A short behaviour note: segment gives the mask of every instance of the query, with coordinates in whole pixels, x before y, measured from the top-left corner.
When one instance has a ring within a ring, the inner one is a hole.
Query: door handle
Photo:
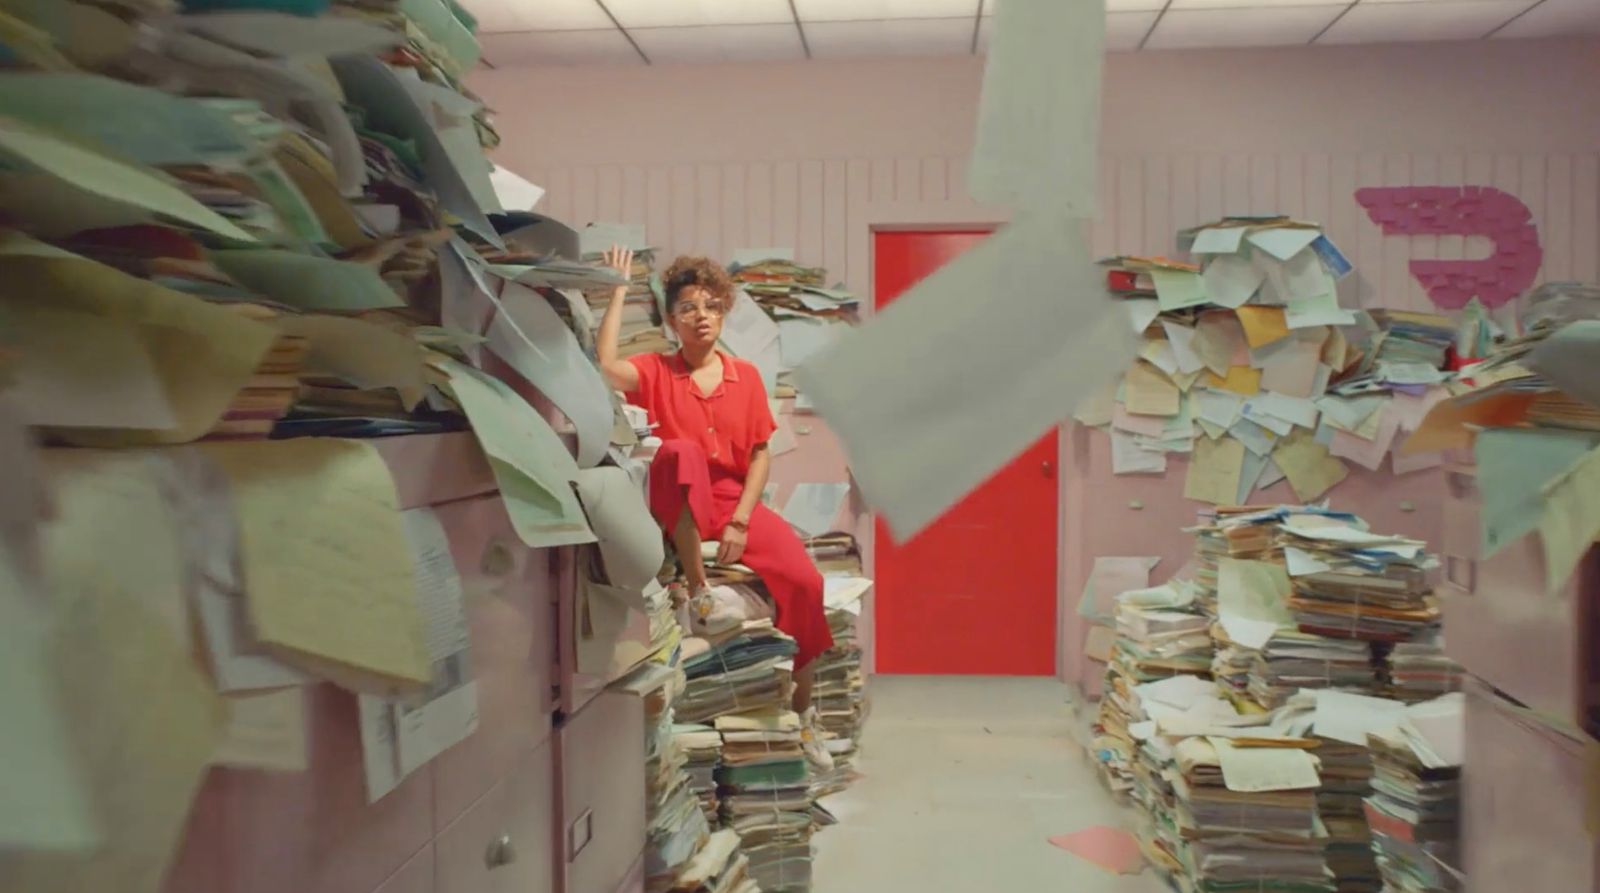
[[[1041,471],[1044,477],[1049,478],[1054,478],[1055,474],[1055,468],[1053,463],[1049,461],[1045,461],[1041,463]]]

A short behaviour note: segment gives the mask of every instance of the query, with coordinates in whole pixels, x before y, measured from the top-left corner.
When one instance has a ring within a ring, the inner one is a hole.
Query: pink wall
[[[1091,234],[1097,254],[1170,252],[1174,230],[1228,213],[1284,212],[1322,222],[1358,269],[1344,284],[1346,305],[1429,308],[1428,298],[1407,268],[1413,258],[1463,259],[1486,255],[1488,241],[1458,237],[1385,237],[1353,198],[1360,186],[1492,185],[1519,197],[1533,213],[1545,251],[1541,279],[1600,280],[1600,39],[1112,55],[1107,61],[1099,211]],[[739,248],[786,245],[865,295],[871,282],[870,231],[874,226],[1000,223],[1006,212],[977,205],[965,197],[964,178],[982,71],[978,58],[805,64],[519,69],[478,72],[471,83],[496,110],[505,142],[495,159],[550,190],[541,210],[567,221],[612,220],[646,224],[650,240],[668,252],[701,252],[725,259]],[[1063,639],[1070,643],[1081,633],[1072,614],[1093,557],[1115,542],[1124,554],[1166,554],[1156,578],[1171,575],[1189,543],[1176,528],[1191,521],[1196,504],[1181,500],[1182,462],[1162,478],[1113,478],[1090,431],[1063,438],[1063,474],[1062,566]],[[1396,489],[1360,470],[1331,494],[1335,505],[1372,515],[1379,526],[1430,536],[1438,514],[1400,504],[1429,494],[1433,475],[1417,474]],[[1063,655],[1070,674],[1078,655]]]

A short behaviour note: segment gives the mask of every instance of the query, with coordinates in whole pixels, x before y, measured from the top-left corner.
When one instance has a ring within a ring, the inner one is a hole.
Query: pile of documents
[[[788,704],[792,682],[792,659],[796,649],[794,640],[773,627],[771,621],[749,621],[718,642],[699,637],[686,638],[683,647],[683,667],[688,680],[684,694],[676,708],[676,718],[685,723],[704,723],[729,714],[779,710]]]
[[[1463,888],[1457,870],[1462,863],[1460,851],[1461,766],[1458,755],[1438,753],[1410,718],[1396,729],[1369,733],[1368,738],[1374,766],[1371,796],[1364,801],[1365,815],[1372,834],[1372,844],[1385,893],[1452,893]],[[1431,704],[1431,715],[1451,722],[1451,700],[1442,699]],[[1460,717],[1458,700],[1454,707],[1453,722],[1459,736]]]
[[[663,325],[662,310],[665,301],[661,277],[654,270],[655,250],[647,246],[634,249],[619,338],[619,356],[625,358],[640,354],[669,352],[674,348]],[[597,328],[609,305],[611,290],[601,289],[586,292],[593,326]],[[585,252],[585,260],[598,261],[598,256]]]
[[[1445,654],[1442,639],[1442,633],[1422,635],[1412,640],[1379,648],[1385,695],[1408,703],[1433,699],[1449,692],[1461,690],[1465,672],[1460,664]]]
[[[1286,629],[1276,631],[1256,656],[1249,675],[1248,693],[1256,703],[1269,710],[1281,706],[1301,688],[1331,688],[1372,693],[1381,689],[1379,670],[1371,644],[1358,640],[1338,639]]]
[[[646,863],[647,889],[654,893],[670,890],[678,874],[705,843],[711,830],[686,768],[688,758],[682,743],[674,732],[672,704],[676,691],[682,687],[681,672],[651,661],[619,684],[642,697],[646,721],[646,789],[645,794],[647,829]]]
[[[720,804],[715,773],[720,763],[723,743],[721,734],[712,726],[703,724],[675,724],[671,727],[675,745],[684,755],[684,768],[689,778],[689,785],[707,822],[713,825],[720,824]]]
[[[714,722],[724,741],[721,765],[717,771],[722,823],[739,835],[742,851],[750,862],[750,873],[764,891],[805,891],[810,889],[813,833],[811,775],[802,747],[800,717],[790,711],[775,711],[722,716]]]
[[[1426,575],[1439,564],[1425,549],[1425,542],[1401,536],[1379,534],[1354,526],[1332,525],[1317,517],[1315,526],[1291,517],[1279,525],[1279,537],[1294,590],[1290,605],[1300,631],[1335,637],[1393,643],[1432,635],[1440,626],[1440,610]]]
[[[740,251],[728,269],[747,302],[738,300],[725,325],[723,341],[732,352],[756,364],[772,381],[772,397],[796,397],[790,374],[813,355],[832,344],[851,325],[857,321],[858,299],[840,286],[824,287],[826,270],[796,265],[787,249]]]
[[[861,601],[872,585],[872,581],[849,571],[831,571],[825,577],[825,610],[835,645],[818,656],[814,665],[813,703],[818,712],[818,719],[827,736],[824,743],[832,757],[834,768],[826,774],[813,774],[814,797],[819,798],[845,790],[855,777],[854,766],[868,708],[865,675],[861,668],[862,651],[857,628],[862,608]],[[854,567],[860,567],[858,556]]]
[[[1337,284],[1352,271],[1348,262],[1315,224],[1277,217],[1227,219],[1180,233],[1180,246],[1199,259],[1198,265],[1156,257],[1119,257],[1106,260],[1108,287],[1145,343],[1138,359],[1118,383],[1090,399],[1074,415],[1080,423],[1104,429],[1110,435],[1114,474],[1165,473],[1169,453],[1188,456],[1185,496],[1216,505],[1245,505],[1255,491],[1286,479],[1299,501],[1315,500],[1349,475],[1349,462],[1376,471],[1391,454],[1398,431],[1417,428],[1430,391],[1450,379],[1445,352],[1456,336],[1449,320],[1424,314],[1372,313],[1340,307]],[[1431,455],[1396,461],[1397,473],[1439,464]]]

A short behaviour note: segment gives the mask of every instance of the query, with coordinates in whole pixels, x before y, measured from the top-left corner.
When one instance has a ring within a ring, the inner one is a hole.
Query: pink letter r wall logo
[[[1542,261],[1542,250],[1530,210],[1515,196],[1491,187],[1465,186],[1461,187],[1381,187],[1357,189],[1355,196],[1373,222],[1381,226],[1385,235],[1452,235],[1489,237],[1494,247],[1489,257],[1479,260],[1413,260],[1409,265],[1412,275],[1422,284],[1433,303],[1444,309],[1460,309],[1474,296],[1491,309],[1506,303],[1530,288]]]

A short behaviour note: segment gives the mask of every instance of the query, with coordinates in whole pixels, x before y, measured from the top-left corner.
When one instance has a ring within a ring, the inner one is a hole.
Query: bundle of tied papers
[[[724,739],[722,763],[717,772],[723,824],[739,833],[741,848],[750,861],[750,873],[763,890],[810,890],[812,807],[810,772],[802,747],[800,718],[794,712],[772,712],[718,717],[716,727]]]

